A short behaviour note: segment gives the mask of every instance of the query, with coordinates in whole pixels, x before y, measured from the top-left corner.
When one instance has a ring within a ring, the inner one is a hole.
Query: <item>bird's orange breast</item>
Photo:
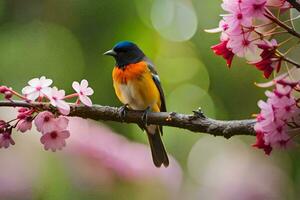
[[[114,87],[116,94],[120,101],[124,104],[128,104],[130,108],[137,110],[143,110],[150,106],[154,112],[158,112],[161,104],[159,91],[154,81],[153,80],[152,75],[150,71],[146,62],[138,62],[140,63],[131,64],[123,68],[115,67],[113,71],[113,81]]]
[[[124,68],[115,67],[113,71],[113,79],[116,83],[123,84],[127,84],[127,82],[131,80],[138,79],[148,70],[147,64],[144,62],[142,61],[134,64],[130,64]]]

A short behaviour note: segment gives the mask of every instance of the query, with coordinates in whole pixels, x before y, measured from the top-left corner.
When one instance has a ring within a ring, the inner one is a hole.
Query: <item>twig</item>
[[[296,10],[300,12],[300,4],[295,0],[287,0]]]
[[[203,114],[201,110],[196,110],[192,115],[183,114],[172,112],[149,113],[147,120],[149,124],[161,125],[180,128],[188,130],[195,132],[200,132],[210,134],[216,136],[222,136],[226,138],[229,138],[235,135],[256,135],[253,127],[256,121],[254,119],[225,121],[208,118]],[[113,121],[118,122],[133,123],[138,124],[142,123],[142,118],[143,112],[139,111],[130,111],[126,112],[126,116],[123,118],[121,118],[119,112],[119,108],[106,106],[95,105],[91,107],[81,106],[71,104],[71,111],[69,116],[75,116],[97,120]],[[45,110],[55,111],[55,109],[48,104],[38,103],[29,103],[18,101],[11,102],[5,101],[0,101],[0,107],[19,107],[36,108],[40,109]]]
[[[282,28],[286,30],[287,32],[296,37],[300,39],[300,33],[299,33],[287,25],[279,19],[273,15],[273,13],[267,9],[265,9],[266,13],[265,16],[272,21]]]
[[[298,68],[300,68],[300,64],[293,60],[284,56],[282,56],[282,59],[287,62],[293,65]]]

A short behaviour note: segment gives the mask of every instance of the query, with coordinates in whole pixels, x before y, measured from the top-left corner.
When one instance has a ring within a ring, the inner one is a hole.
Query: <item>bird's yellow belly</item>
[[[117,84],[116,87],[118,87],[119,93],[119,98],[122,102],[124,104],[128,104],[130,108],[134,109],[135,110],[143,110],[150,106],[151,108],[155,105],[157,105],[159,98],[159,93],[155,85],[152,80],[149,82],[145,80],[141,79],[143,80],[133,80],[129,81],[125,84]]]
[[[125,68],[121,68],[115,67],[113,71],[113,76],[114,86],[116,94],[120,101],[124,104],[128,104],[131,109],[138,110],[143,110],[147,108],[147,107],[151,107],[153,112],[159,112],[161,104],[159,91],[153,80],[152,75],[145,62],[142,61],[138,63],[129,65]]]

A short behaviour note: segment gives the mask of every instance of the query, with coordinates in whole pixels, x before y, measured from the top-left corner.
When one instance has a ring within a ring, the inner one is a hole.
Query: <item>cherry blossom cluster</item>
[[[284,0],[223,0],[222,7],[226,14],[223,14],[218,28],[209,30],[207,32],[215,33],[216,32],[221,32],[220,43],[211,47],[215,54],[223,57],[226,61],[229,68],[231,66],[234,56],[245,58],[249,64],[255,65],[257,69],[263,72],[264,76],[268,79],[274,70],[278,72],[281,68],[281,64],[284,58],[283,54],[280,53],[278,48],[285,43],[280,44],[279,45],[275,39],[269,39],[273,36],[280,34],[285,34],[287,30],[278,30],[283,28],[281,26],[287,27],[279,19],[275,17],[269,9],[276,9],[282,12],[290,8],[290,4]]]
[[[275,83],[275,88],[271,91],[266,91],[267,101],[260,100],[258,103],[259,108],[261,109],[260,114],[257,115],[257,122],[254,127],[257,134],[257,141],[253,146],[264,150],[266,154],[270,154],[273,148],[280,147],[286,147],[292,143],[292,138],[296,136],[300,129],[300,110],[297,104],[299,100],[296,96],[299,91],[299,86],[297,81],[291,81],[285,74],[271,81],[270,84],[265,85],[268,86]]]
[[[262,71],[265,78],[269,78],[273,72],[275,78],[271,81],[267,83],[258,85],[263,87],[268,86],[274,86],[274,91],[266,91],[267,100],[257,102],[261,112],[257,116],[257,122],[255,126],[255,130],[257,135],[257,142],[253,146],[264,150],[266,154],[270,154],[273,148],[280,147],[286,147],[293,142],[294,135],[300,128],[299,108],[297,104],[299,100],[295,95],[299,95],[299,77],[293,75],[294,69],[290,70],[289,65],[299,68],[299,64],[287,57],[289,53],[298,43],[292,44],[288,42],[294,38],[300,39],[300,34],[289,23],[299,17],[281,20],[281,15],[293,7],[285,0],[223,0],[221,6],[225,13],[223,15],[218,28],[207,30],[207,32],[215,33],[220,32],[220,43],[211,47],[211,48],[216,55],[221,56],[226,60],[228,68],[230,67],[235,56],[246,59],[247,63],[255,66],[258,70]],[[283,63],[285,64],[287,73],[283,72],[279,76],[275,77],[277,73],[281,72]],[[276,36],[285,34],[287,38],[278,41]]]
[[[15,143],[12,137],[12,130],[15,129],[20,132],[24,133],[27,131],[32,129],[32,124],[34,124],[36,128],[42,135],[40,140],[43,145],[45,150],[50,150],[54,151],[62,149],[66,144],[65,140],[71,135],[67,129],[69,121],[66,116],[70,113],[70,104],[65,100],[76,98],[75,104],[79,104],[81,103],[87,106],[92,106],[92,102],[89,97],[94,93],[93,89],[89,87],[87,80],[82,80],[80,83],[75,81],[73,82],[72,86],[75,91],[75,93],[69,95],[65,95],[65,91],[57,89],[57,87],[51,87],[53,81],[43,76],[42,77],[33,79],[28,82],[28,86],[24,87],[21,94],[6,86],[0,86],[0,94],[3,94],[5,99],[9,101],[12,101],[13,96],[20,98],[25,102],[32,103],[38,103],[38,104],[50,107],[51,106],[56,108],[57,112],[52,113],[52,112],[45,110],[41,107],[34,107],[30,108],[22,107],[18,109],[18,113],[15,119],[8,121],[0,120],[0,148],[7,148]]]

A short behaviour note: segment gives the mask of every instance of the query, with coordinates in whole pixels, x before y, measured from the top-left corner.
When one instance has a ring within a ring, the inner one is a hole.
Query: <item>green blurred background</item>
[[[204,1],[190,0],[138,0],[132,1],[118,0],[0,0],[0,85],[4,84],[20,91],[31,78],[45,76],[54,80],[54,85],[72,93],[71,83],[75,80],[87,79],[95,92],[92,98],[94,104],[121,106],[114,93],[111,75],[114,61],[110,58],[101,55],[118,41],[129,40],[138,44],[156,65],[164,88],[168,110],[186,113],[201,107],[207,116],[219,119],[245,119],[258,112],[256,102],[260,99],[264,99],[264,91],[256,87],[253,82],[263,82],[262,74],[252,66],[245,64],[244,60],[235,58],[231,69],[227,68],[223,59],[214,55],[209,46],[219,43],[219,34],[205,34],[204,29],[217,27],[221,11],[219,0]],[[72,178],[77,174],[70,175],[67,168],[64,160],[68,157],[69,161],[78,157],[74,155],[70,158],[62,152],[52,153],[43,151],[40,146],[27,144],[27,136],[17,140],[17,145],[6,150],[1,150],[0,157],[7,163],[29,168],[25,173],[31,172],[34,178],[27,174],[32,182],[23,181],[27,188],[19,189],[13,185],[22,182],[22,178],[5,186],[12,189],[0,195],[0,199],[174,199],[298,199],[300,190],[299,185],[299,150],[276,152],[269,157],[250,146],[256,141],[254,137],[238,137],[227,140],[174,128],[166,127],[163,139],[168,151],[178,162],[182,169],[182,177],[180,187],[175,191],[170,191],[150,181],[124,180],[115,174],[113,184],[109,181],[99,184],[96,180],[85,189]],[[125,136],[131,141],[146,143],[146,136],[134,125],[105,122],[115,133]],[[11,172],[7,179],[0,180],[0,187],[6,184],[4,180],[14,179],[24,173]],[[0,110],[0,117],[5,118],[8,113],[4,110]],[[92,173],[97,174],[97,167]]]

